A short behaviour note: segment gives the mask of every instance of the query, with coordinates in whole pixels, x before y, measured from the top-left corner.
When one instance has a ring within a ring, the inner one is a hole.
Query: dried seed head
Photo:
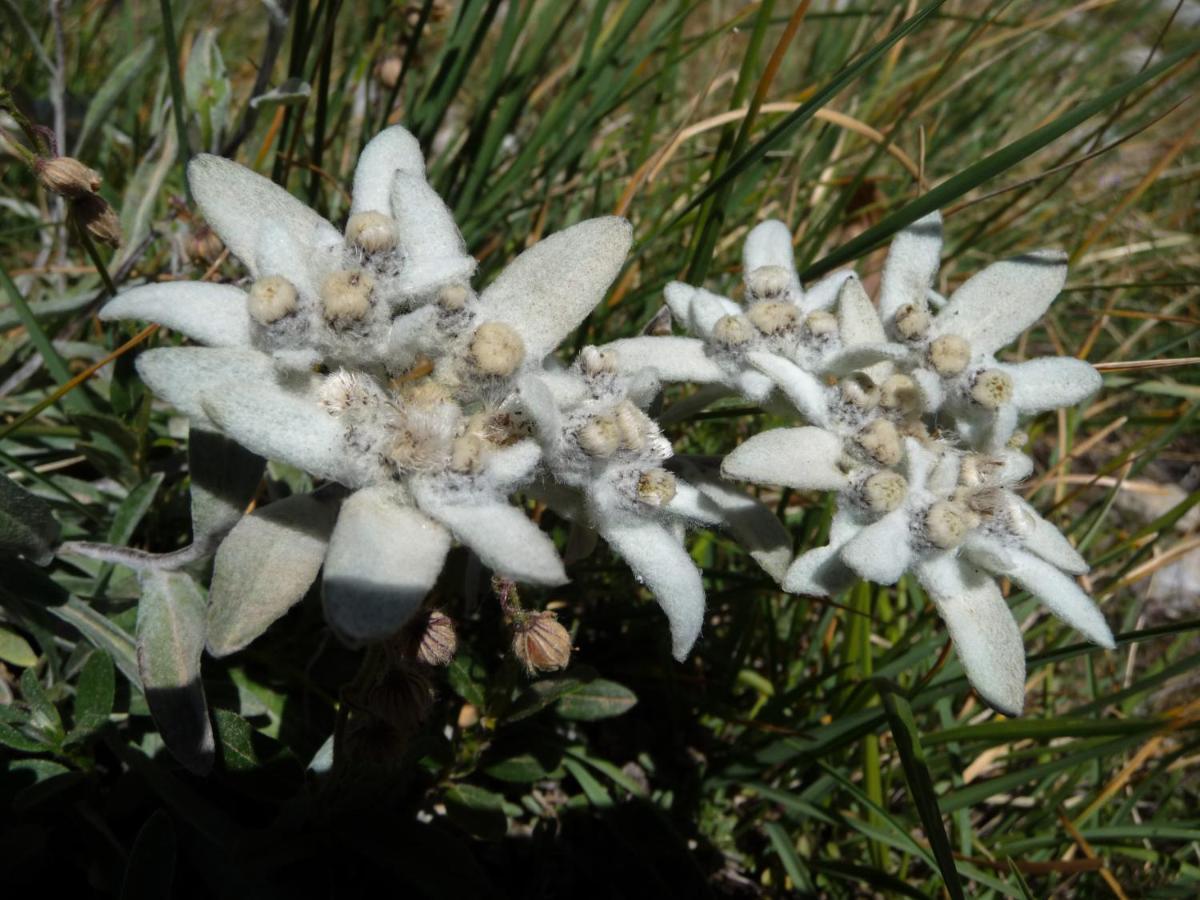
[[[452,392],[444,385],[427,376],[415,380],[403,383],[399,388],[398,393],[405,406],[420,409],[428,409],[448,401],[452,399]]]
[[[876,419],[858,432],[855,439],[856,443],[869,457],[882,466],[891,467],[899,464],[902,458],[902,445],[896,426],[886,419]]]
[[[1013,395],[1013,385],[1010,375],[998,369],[989,369],[981,372],[976,376],[971,389],[971,397],[975,402],[988,409],[995,410],[1011,402]]]
[[[748,319],[740,315],[724,315],[714,325],[712,335],[714,342],[729,347],[735,347],[743,345],[750,341],[754,336],[755,331]]]
[[[457,283],[452,283],[442,287],[438,294],[437,302],[440,307],[447,312],[458,312],[466,306],[471,294],[467,286]]]
[[[940,499],[930,506],[925,515],[925,530],[927,538],[933,545],[942,549],[952,549],[962,542],[972,525],[970,510],[960,502]]]
[[[805,318],[804,327],[807,333],[815,338],[834,337],[839,331],[837,316],[827,311],[819,310],[811,313]]]
[[[867,478],[862,487],[862,495],[866,506],[874,513],[882,514],[894,511],[902,504],[907,493],[907,482],[900,474],[890,471],[880,471]]]
[[[856,372],[842,379],[839,383],[839,389],[842,399],[848,403],[860,409],[866,410],[875,407],[880,401],[880,390],[867,374],[860,372]]]
[[[675,476],[665,469],[657,468],[645,471],[641,474],[637,487],[637,496],[640,501],[652,507],[658,508],[666,505],[675,497],[677,488]]]
[[[390,55],[381,59],[375,68],[375,76],[381,85],[389,90],[396,88],[403,66],[401,57],[397,55]]]
[[[451,459],[450,466],[452,470],[462,473],[472,473],[477,471],[486,449],[486,442],[480,437],[471,433],[466,433],[454,439],[451,448]]]
[[[521,337],[512,327],[500,322],[485,322],[476,329],[470,345],[470,357],[476,369],[486,375],[503,377],[512,375],[524,360],[525,350]]]
[[[35,173],[40,184],[48,191],[70,199],[78,199],[95,193],[101,185],[101,177],[97,172],[74,158],[58,156],[58,157],[37,159],[34,164]]]
[[[217,259],[224,248],[223,243],[212,229],[206,225],[198,225],[192,229],[187,242],[187,252],[190,259],[194,262],[212,263]]]
[[[393,249],[398,241],[398,232],[396,223],[392,218],[376,211],[367,211],[353,215],[346,225],[346,238],[348,242],[361,248],[368,253],[377,253]]]
[[[248,294],[247,307],[250,316],[261,325],[267,326],[292,313],[297,309],[298,299],[296,288],[286,279],[276,274],[258,280],[253,283]]]
[[[911,377],[901,374],[895,374],[885,380],[880,389],[880,405],[885,409],[896,412],[907,418],[921,409],[921,397],[915,382]]]
[[[781,296],[785,295],[791,283],[791,273],[785,268],[778,266],[762,266],[748,273],[746,280],[748,292],[753,298],[761,300],[773,300]]]
[[[971,354],[969,344],[961,337],[957,335],[944,335],[937,338],[930,343],[927,356],[930,364],[937,374],[946,378],[955,376],[962,372],[969,363]]]
[[[896,311],[894,318],[894,326],[897,333],[901,338],[907,341],[919,341],[927,335],[931,322],[929,314],[923,305],[910,303],[902,306]]]
[[[799,311],[795,306],[787,302],[773,301],[760,301],[750,306],[747,312],[747,316],[755,327],[761,332],[768,335],[777,335],[795,328],[799,320]]]
[[[415,654],[418,661],[429,666],[446,666],[453,660],[457,650],[457,637],[454,622],[442,612],[435,610],[429,613]]]
[[[344,324],[361,319],[367,315],[371,305],[371,292],[375,282],[368,273],[357,270],[339,270],[326,277],[320,288],[322,306],[325,318],[332,324]]]
[[[367,691],[363,705],[374,715],[405,735],[412,734],[423,724],[433,703],[434,697],[432,682],[414,666],[407,664],[391,668],[384,677]]]
[[[620,427],[615,417],[602,416],[595,418],[579,429],[576,436],[580,447],[590,456],[602,458],[611,457],[621,446],[622,436]]]
[[[119,219],[111,206],[99,195],[89,193],[72,200],[70,212],[73,219],[93,239],[114,247],[119,246],[121,241],[121,231]]]
[[[571,640],[569,632],[558,622],[553,612],[522,613],[513,623],[513,653],[531,676],[542,671],[559,670],[567,666],[571,653]]]

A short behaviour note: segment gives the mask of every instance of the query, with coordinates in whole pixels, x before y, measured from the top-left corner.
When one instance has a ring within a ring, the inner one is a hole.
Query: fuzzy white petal
[[[857,277],[848,277],[843,283],[838,295],[837,307],[838,331],[843,346],[848,347],[863,344],[883,344],[887,341],[883,325],[878,312]]]
[[[697,487],[684,481],[676,480],[674,497],[663,507],[665,511],[684,519],[711,526],[721,525],[724,520],[722,508]]]
[[[397,502],[392,489],[378,486],[353,493],[343,504],[330,540],[323,580],[323,599],[326,618],[333,630],[352,643],[382,640],[394,634],[412,618],[441,572],[451,541],[448,531],[416,510]]]
[[[837,547],[827,546],[811,549],[799,555],[786,572],[783,581],[783,588],[790,593],[811,596],[834,596],[849,588],[857,579],[857,574],[842,562]]]
[[[704,384],[722,381],[725,375],[722,369],[706,354],[704,342],[697,338],[666,336],[643,336],[615,341],[604,348],[616,351],[619,370],[623,372],[632,372],[644,369],[652,369],[663,382],[686,382]]]
[[[568,580],[553,542],[521,510],[504,500],[484,495],[456,497],[447,494],[436,486],[416,483],[413,487],[415,499],[424,512],[444,525],[464,544],[471,548],[486,566],[501,575],[523,583],[552,586],[564,583]]]
[[[907,226],[893,238],[882,272],[879,296],[879,311],[884,321],[890,321],[900,307],[909,303],[924,305],[929,290],[937,273],[942,242],[942,222],[940,213],[933,212]]]
[[[690,330],[692,326],[691,304],[696,292],[695,288],[683,282],[671,281],[664,288],[664,300],[674,320]]]
[[[689,305],[690,315],[688,321],[689,331],[705,338],[710,337],[717,322],[726,315],[743,315],[746,309],[733,301],[720,295],[701,288],[695,288]]]
[[[387,215],[392,213],[392,186],[394,177],[398,171],[424,179],[424,160],[419,143],[414,136],[401,126],[392,126],[380,132],[365,147],[360,155],[355,172],[353,188],[351,215],[371,211]]]
[[[1085,361],[1068,357],[1049,357],[1016,364],[1004,364],[997,367],[1011,376],[1013,387],[1013,403],[1024,415],[1048,410],[1074,406],[1099,390],[1102,383],[1100,373]]]
[[[748,354],[749,361],[761,372],[771,378],[804,417],[814,425],[827,425],[829,418],[826,389],[824,385],[813,375],[788,360],[770,353],[757,351]]]
[[[689,473],[688,479],[720,509],[724,525],[736,540],[775,581],[782,581],[792,559],[792,539],[790,533],[771,509],[752,496],[708,476]]]
[[[341,235],[330,225],[322,220],[315,231],[300,232],[289,227],[287,223],[267,220],[261,224],[255,246],[254,269],[257,277],[280,276],[292,283],[301,295],[316,299],[320,286],[326,276],[341,264],[343,243]]]
[[[921,394],[923,408],[926,413],[933,413],[940,409],[945,399],[945,391],[942,381],[938,375],[931,370],[923,368],[916,368],[909,373]]]
[[[904,465],[904,476],[907,482],[909,494],[913,494],[925,491],[937,461],[935,454],[918,439],[910,437],[903,438],[905,456]]]
[[[1038,514],[1029,503],[1014,495],[1012,496],[1023,512],[1029,530],[1021,536],[1025,548],[1063,571],[1073,575],[1087,574],[1090,567],[1086,561],[1059,529]]]
[[[841,269],[827,275],[806,289],[803,297],[802,304],[803,309],[808,312],[831,309],[837,300],[843,285],[847,280],[858,277],[852,269]]]
[[[502,447],[491,450],[486,456],[483,463],[483,471],[490,483],[503,493],[511,493],[531,478],[542,457],[541,447],[534,440],[526,439],[506,447]]]
[[[799,298],[802,293],[795,268],[791,231],[786,224],[781,221],[772,219],[761,222],[749,232],[743,246],[743,271],[747,277],[759,267],[770,266],[782,268],[790,274],[790,292],[793,297]]]
[[[347,454],[344,427],[306,394],[282,386],[270,378],[251,383],[229,379],[203,392],[200,402],[205,412],[224,433],[254,453],[298,467],[317,477],[337,481],[353,488],[361,485],[365,478],[356,465],[361,462],[354,454]]]
[[[936,316],[932,330],[934,335],[956,334],[966,339],[975,353],[991,353],[1011,342],[1043,315],[1063,286],[1067,275],[1066,254],[1055,250],[1042,250],[992,264],[963,283],[952,295],[947,304]]]
[[[864,579],[886,585],[895,584],[906,570],[913,557],[909,542],[910,530],[908,511],[902,508],[886,515],[878,521],[864,528],[842,546],[840,553],[842,561]]]
[[[962,458],[957,454],[952,452],[946,452],[939,455],[932,469],[929,474],[926,486],[929,491],[938,496],[945,496],[951,494],[957,485],[961,469]]]
[[[909,357],[910,351],[902,345],[891,343],[856,344],[833,353],[821,361],[820,372],[839,376],[843,376],[859,370],[871,370],[866,373],[875,381],[878,373],[870,368],[878,364],[901,362]],[[878,381],[882,381],[886,375],[879,375]]]
[[[668,527],[649,520],[627,520],[613,523],[598,523],[600,533],[616,553],[623,558],[641,582],[650,590],[668,618],[672,640],[672,653],[676,660],[683,662],[699,635],[704,619],[705,596],[701,575],[695,564]]]
[[[813,490],[842,490],[847,484],[846,476],[837,465],[842,453],[842,440],[835,435],[817,426],[773,429],[756,434],[729,453],[722,462],[722,475],[727,478]]]
[[[434,304],[429,304],[409,313],[397,316],[393,321],[388,335],[388,352],[387,361],[391,371],[401,371],[412,365],[419,356],[434,349],[440,337],[437,327],[439,308]]]
[[[604,217],[585,221],[549,236],[521,254],[489,285],[480,298],[485,318],[510,325],[520,334],[525,346],[527,360],[540,360],[552,352],[584,319],[601,300],[620,271],[632,241],[632,228],[626,220],[616,217]]]
[[[244,292],[235,287],[201,282],[166,282],[140,286],[121,293],[99,310],[99,319],[106,321],[133,319],[156,322],[205,345],[216,347],[233,347],[248,346],[250,342],[250,322]]]
[[[170,403],[195,422],[204,423],[210,421],[200,402],[201,392],[230,381],[251,383],[274,378],[274,368],[269,357],[255,350],[227,348],[156,348],[138,355],[136,366],[142,379],[154,394]]]
[[[400,247],[405,257],[400,279],[401,291],[413,295],[425,295],[437,288],[452,283],[466,283],[474,273],[477,263],[469,253],[451,212],[441,198],[422,176],[400,172],[396,173],[392,188],[391,201],[392,215],[396,223]]]
[[[194,156],[188,166],[188,179],[195,199],[206,220],[233,254],[240,259],[253,275],[257,275],[256,258],[260,232],[265,222],[275,222],[285,230],[297,235],[315,235],[319,230],[332,228],[327,221],[273,182],[232,161],[207,154]]]
[[[561,427],[561,418],[558,404],[554,395],[543,377],[536,375],[530,375],[521,379],[519,387],[520,402],[522,407],[532,420],[540,438],[546,441],[557,440]]]
[[[945,622],[969,682],[990,706],[1010,716],[1020,715],[1024,704],[1025,658],[1021,633],[997,585],[989,575],[947,552],[936,555],[916,564],[916,575]]]

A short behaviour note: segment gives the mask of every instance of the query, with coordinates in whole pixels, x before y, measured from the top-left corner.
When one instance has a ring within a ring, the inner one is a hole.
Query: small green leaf
[[[153,813],[139,831],[128,860],[120,894],[121,900],[154,900],[171,896],[177,855],[177,841],[171,817],[161,809]]]
[[[75,144],[74,155],[78,156],[95,130],[107,117],[154,55],[155,43],[153,39],[146,39],[133,53],[126,56],[113,67],[104,81],[95,92],[89,104]]]
[[[255,731],[248,721],[232,711],[217,708],[213,712],[220,755],[225,768],[231,771],[244,771],[256,769],[259,765],[259,759],[253,743]]]
[[[30,711],[30,715],[27,725],[30,730],[44,738],[46,742],[56,746],[60,745],[65,735],[61,718],[52,700],[33,669],[25,669],[20,679],[21,694]]]
[[[510,723],[519,721],[536,714],[572,692],[581,688],[584,682],[577,678],[562,676],[544,679],[531,684],[518,696],[509,712],[505,717],[505,721]]]
[[[487,673],[475,657],[465,650],[460,650],[446,667],[447,679],[452,689],[464,700],[482,710],[487,702],[483,680]]]
[[[596,679],[561,697],[557,706],[557,711],[560,716],[567,719],[589,721],[615,717],[624,714],[637,703],[637,697],[631,690],[615,682],[603,679]]]
[[[205,601],[191,576],[178,572],[148,571],[141,574],[142,595],[137,614],[137,654],[142,683],[151,713],[169,750],[186,768],[202,775],[211,769],[214,756],[213,733],[200,675],[200,663],[205,641]]]
[[[117,509],[108,537],[110,543],[121,546],[128,544],[140,522],[150,508],[164,477],[163,473],[157,472],[131,490]]]
[[[115,673],[111,658],[102,650],[95,650],[88,658],[81,672],[77,683],[74,707],[75,732],[82,734],[91,733],[106,724],[112,711],[115,689]]]
[[[0,660],[22,668],[28,668],[37,664],[38,656],[26,640],[22,636],[0,626]]]
[[[53,558],[53,547],[59,540],[60,528],[49,507],[40,499],[22,488],[5,475],[0,474],[0,552],[7,552],[21,555],[40,565],[48,564]]]
[[[18,751],[35,753],[44,752],[52,748],[44,742],[28,736],[11,725],[4,723],[0,723],[0,744]]]

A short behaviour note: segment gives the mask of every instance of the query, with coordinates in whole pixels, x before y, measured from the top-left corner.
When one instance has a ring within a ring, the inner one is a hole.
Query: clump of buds
[[[513,618],[513,653],[530,675],[545,671],[555,671],[565,668],[569,662],[572,648],[570,634],[557,620],[556,614],[548,611],[532,612],[519,611]]]

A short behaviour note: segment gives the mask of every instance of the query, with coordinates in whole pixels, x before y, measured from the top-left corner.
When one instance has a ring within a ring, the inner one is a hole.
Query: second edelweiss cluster
[[[1024,702],[1024,656],[1021,635],[993,576],[1006,576],[1095,643],[1112,648],[1113,637],[1099,610],[1073,578],[1089,567],[1068,540],[1013,490],[1032,472],[1033,462],[1020,451],[1026,439],[1017,429],[1021,416],[1079,403],[1101,387],[1098,372],[1082,361],[1062,357],[1007,364],[994,355],[1041,318],[1066,281],[1065,257],[1046,250],[991,265],[945,298],[933,289],[941,245],[942,220],[933,213],[897,235],[884,265],[877,306],[851,271],[838,271],[804,291],[795,270],[789,229],[779,221],[765,221],[749,232],[744,251],[745,304],[678,282],[666,287],[667,306],[694,337],[638,337],[609,345],[631,372],[651,365],[667,380],[693,382],[705,386],[679,405],[694,409],[727,393],[789,411],[808,424],[757,433],[723,459],[722,473],[726,478],[838,494],[827,545],[799,553],[780,581],[789,592],[830,597],[860,578],[891,585],[907,572],[916,577],[946,622],[970,681],[987,701],[1000,710],[1018,714]]]

